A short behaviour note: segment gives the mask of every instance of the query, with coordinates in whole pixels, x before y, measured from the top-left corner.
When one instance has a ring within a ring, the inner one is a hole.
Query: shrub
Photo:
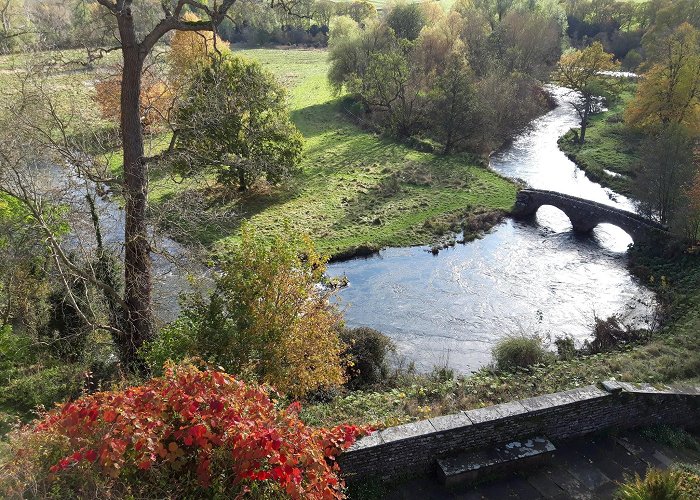
[[[680,500],[686,498],[690,500],[690,497],[683,495],[681,488],[681,476],[679,472],[674,470],[668,470],[650,469],[643,480],[638,474],[633,480],[629,481],[621,486],[617,493],[616,498],[620,500]]]
[[[554,343],[556,347],[558,357],[562,360],[570,360],[574,358],[578,354],[578,350],[576,349],[575,342],[573,338],[569,336],[565,336],[563,337],[559,337],[555,339]]]
[[[541,338],[537,335],[515,335],[506,337],[500,340],[493,349],[493,354],[495,361],[497,370],[506,371],[512,371],[519,368],[527,368],[536,364],[545,362],[549,360],[550,355],[545,348]]]
[[[46,414],[38,421],[9,435],[10,459],[3,462],[0,487],[6,497],[67,497],[116,498],[128,497],[169,498],[232,497],[249,493],[276,498],[343,498],[344,485],[339,478],[335,457],[365,431],[352,426],[341,426],[328,430],[307,427],[299,418],[300,404],[294,403],[285,409],[272,399],[269,389],[244,383],[222,372],[200,370],[190,365],[166,366],[165,377],[152,379],[144,385],[117,392],[100,392],[68,403]]]
[[[221,57],[214,57],[210,64],[195,74],[183,100],[173,116],[177,133],[175,165],[176,171],[183,175],[193,175],[215,167],[219,182],[228,187],[238,186],[239,190],[245,191],[258,179],[262,178],[271,183],[277,183],[297,172],[300,164],[303,142],[302,136],[290,119],[287,107],[285,89],[258,63],[226,54]]]
[[[649,337],[649,332],[645,330],[635,330],[623,324],[621,317],[617,315],[613,315],[604,320],[595,316],[593,336],[593,340],[587,341],[584,346],[584,350],[590,354],[606,352],[623,346],[628,344],[645,340]]]
[[[9,408],[23,416],[29,415],[37,406],[50,407],[56,402],[80,395],[85,381],[85,366],[78,364],[65,363],[61,365],[45,367],[40,366],[16,369],[2,374],[7,377],[0,389],[0,407]]]
[[[338,326],[342,318],[336,308],[329,303],[330,291],[321,291],[318,286],[325,271],[326,259],[318,254],[309,237],[296,235],[289,227],[271,239],[260,237],[248,226],[243,226],[241,243],[222,265],[215,289],[208,299],[193,296],[178,320],[164,329],[156,340],[145,346],[144,356],[153,370],[158,370],[167,359],[177,360],[198,357],[231,373],[263,381],[298,398],[321,388],[344,383],[344,369],[342,359],[343,346],[338,336]]]
[[[673,448],[680,449],[685,448],[697,451],[700,451],[700,444],[694,436],[683,429],[666,425],[657,425],[651,427],[645,428],[641,430],[641,434],[648,439],[667,445]]]
[[[341,332],[340,337],[343,343],[347,345],[345,353],[351,363],[348,367],[348,386],[353,389],[370,386],[377,383],[386,378],[387,374],[386,355],[395,350],[395,346],[387,336],[376,330],[365,327],[350,329],[344,328]]]

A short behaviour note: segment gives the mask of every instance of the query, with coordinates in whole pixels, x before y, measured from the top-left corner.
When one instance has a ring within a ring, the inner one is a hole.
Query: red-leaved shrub
[[[343,485],[335,457],[368,430],[346,425],[327,430],[308,427],[298,416],[299,402],[284,408],[271,398],[268,389],[238,380],[222,372],[198,369],[190,365],[167,366],[164,377],[152,379],[144,385],[120,391],[96,393],[68,403],[48,413],[39,421],[14,433],[10,440],[10,452],[1,469],[0,485],[7,496],[70,496],[95,497],[132,495],[143,497],[232,497],[241,496],[327,499],[344,498]]]

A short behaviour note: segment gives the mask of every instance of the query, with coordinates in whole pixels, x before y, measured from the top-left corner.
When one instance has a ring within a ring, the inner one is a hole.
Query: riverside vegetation
[[[580,161],[598,143],[613,139],[647,160],[672,146],[678,153],[661,173],[696,164],[686,151],[697,135],[696,77],[699,23],[691,2],[629,3],[529,1],[499,2],[459,1],[448,11],[433,3],[388,5],[380,15],[365,2],[328,6],[319,1],[293,6],[313,9],[313,17],[282,8],[269,17],[248,3],[222,2],[212,10],[191,2],[141,2],[125,15],[111,0],[75,3],[72,10],[11,0],[0,34],[3,98],[0,110],[0,299],[0,407],[5,435],[0,446],[0,487],[7,496],[225,496],[238,493],[260,498],[341,498],[348,494],[334,461],[336,454],[373,428],[579,386],[607,378],[654,383],[700,381],[700,266],[692,217],[679,219],[700,197],[687,174],[674,187],[683,203],[669,204],[650,189],[631,188],[651,214],[672,225],[679,238],[654,248],[632,248],[630,266],[659,296],[662,329],[652,332],[629,330],[615,318],[597,319],[592,339],[580,348],[567,338],[542,339],[536,331],[504,340],[494,352],[495,364],[470,376],[456,375],[445,365],[424,376],[404,364],[381,331],[345,328],[329,283],[321,285],[327,257],[349,256],[389,245],[425,244],[464,228],[470,238],[511,208],[518,186],[485,168],[486,154],[547,108],[542,83],[576,57],[595,51],[601,61],[647,72],[647,82],[615,92],[604,74],[583,82],[585,139],[568,151]],[[206,255],[214,267],[214,284],[183,296],[183,312],[175,322],[162,326],[151,317],[150,232],[155,227]],[[617,146],[606,146],[589,168],[653,180],[624,150],[608,163]],[[126,252],[116,243],[99,208],[115,201],[125,208]],[[260,41],[261,35],[331,48],[227,48],[227,41]],[[131,34],[140,42],[138,58],[124,46],[122,56],[100,43]],[[648,100],[660,88],[669,88],[668,68],[683,76],[666,101]],[[611,113],[596,114],[603,86]],[[474,125],[464,134],[453,125],[465,121]],[[652,145],[645,149],[629,138],[641,137]],[[620,115],[626,129],[612,128]],[[578,48],[560,55],[565,44]]]

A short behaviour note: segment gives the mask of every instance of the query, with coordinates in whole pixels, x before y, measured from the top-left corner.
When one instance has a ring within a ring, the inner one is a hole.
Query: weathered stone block
[[[361,450],[367,448],[377,446],[383,443],[381,436],[379,431],[376,431],[358,440],[347,450],[348,452]]]
[[[544,410],[573,403],[576,401],[571,397],[564,393],[556,393],[527,399],[520,401],[527,411],[533,411]]]
[[[478,424],[496,420],[501,418],[501,416],[495,408],[494,406],[490,406],[482,408],[475,409],[464,412],[469,419],[475,424]]]
[[[437,431],[445,431],[457,429],[472,425],[472,421],[462,412],[460,413],[436,417],[429,419],[430,422]]]
[[[389,443],[422,436],[426,434],[437,432],[436,430],[430,422],[429,420],[425,420],[392,427],[380,431],[380,438],[385,443]]]

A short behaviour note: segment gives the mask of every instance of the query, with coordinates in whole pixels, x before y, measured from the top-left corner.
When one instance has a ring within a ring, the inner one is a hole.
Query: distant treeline
[[[547,95],[541,90],[541,82],[547,81],[561,54],[565,25],[565,14],[554,2],[519,2],[506,11],[484,2],[459,2],[447,13],[437,2],[417,4],[398,4],[386,11],[381,19],[362,26],[347,18],[337,19],[330,37],[331,65],[329,80],[338,92],[346,89],[358,104],[357,115],[385,133],[447,154],[458,151],[487,152],[501,144],[548,106]]]
[[[654,47],[659,45],[659,39],[664,37],[684,21],[700,29],[700,2],[696,0],[651,0],[644,2],[605,0],[567,0],[566,9],[568,27],[567,32],[572,46],[580,48],[590,45],[593,41],[601,41],[606,52],[612,53],[622,64],[622,69],[634,71],[653,56]]]

